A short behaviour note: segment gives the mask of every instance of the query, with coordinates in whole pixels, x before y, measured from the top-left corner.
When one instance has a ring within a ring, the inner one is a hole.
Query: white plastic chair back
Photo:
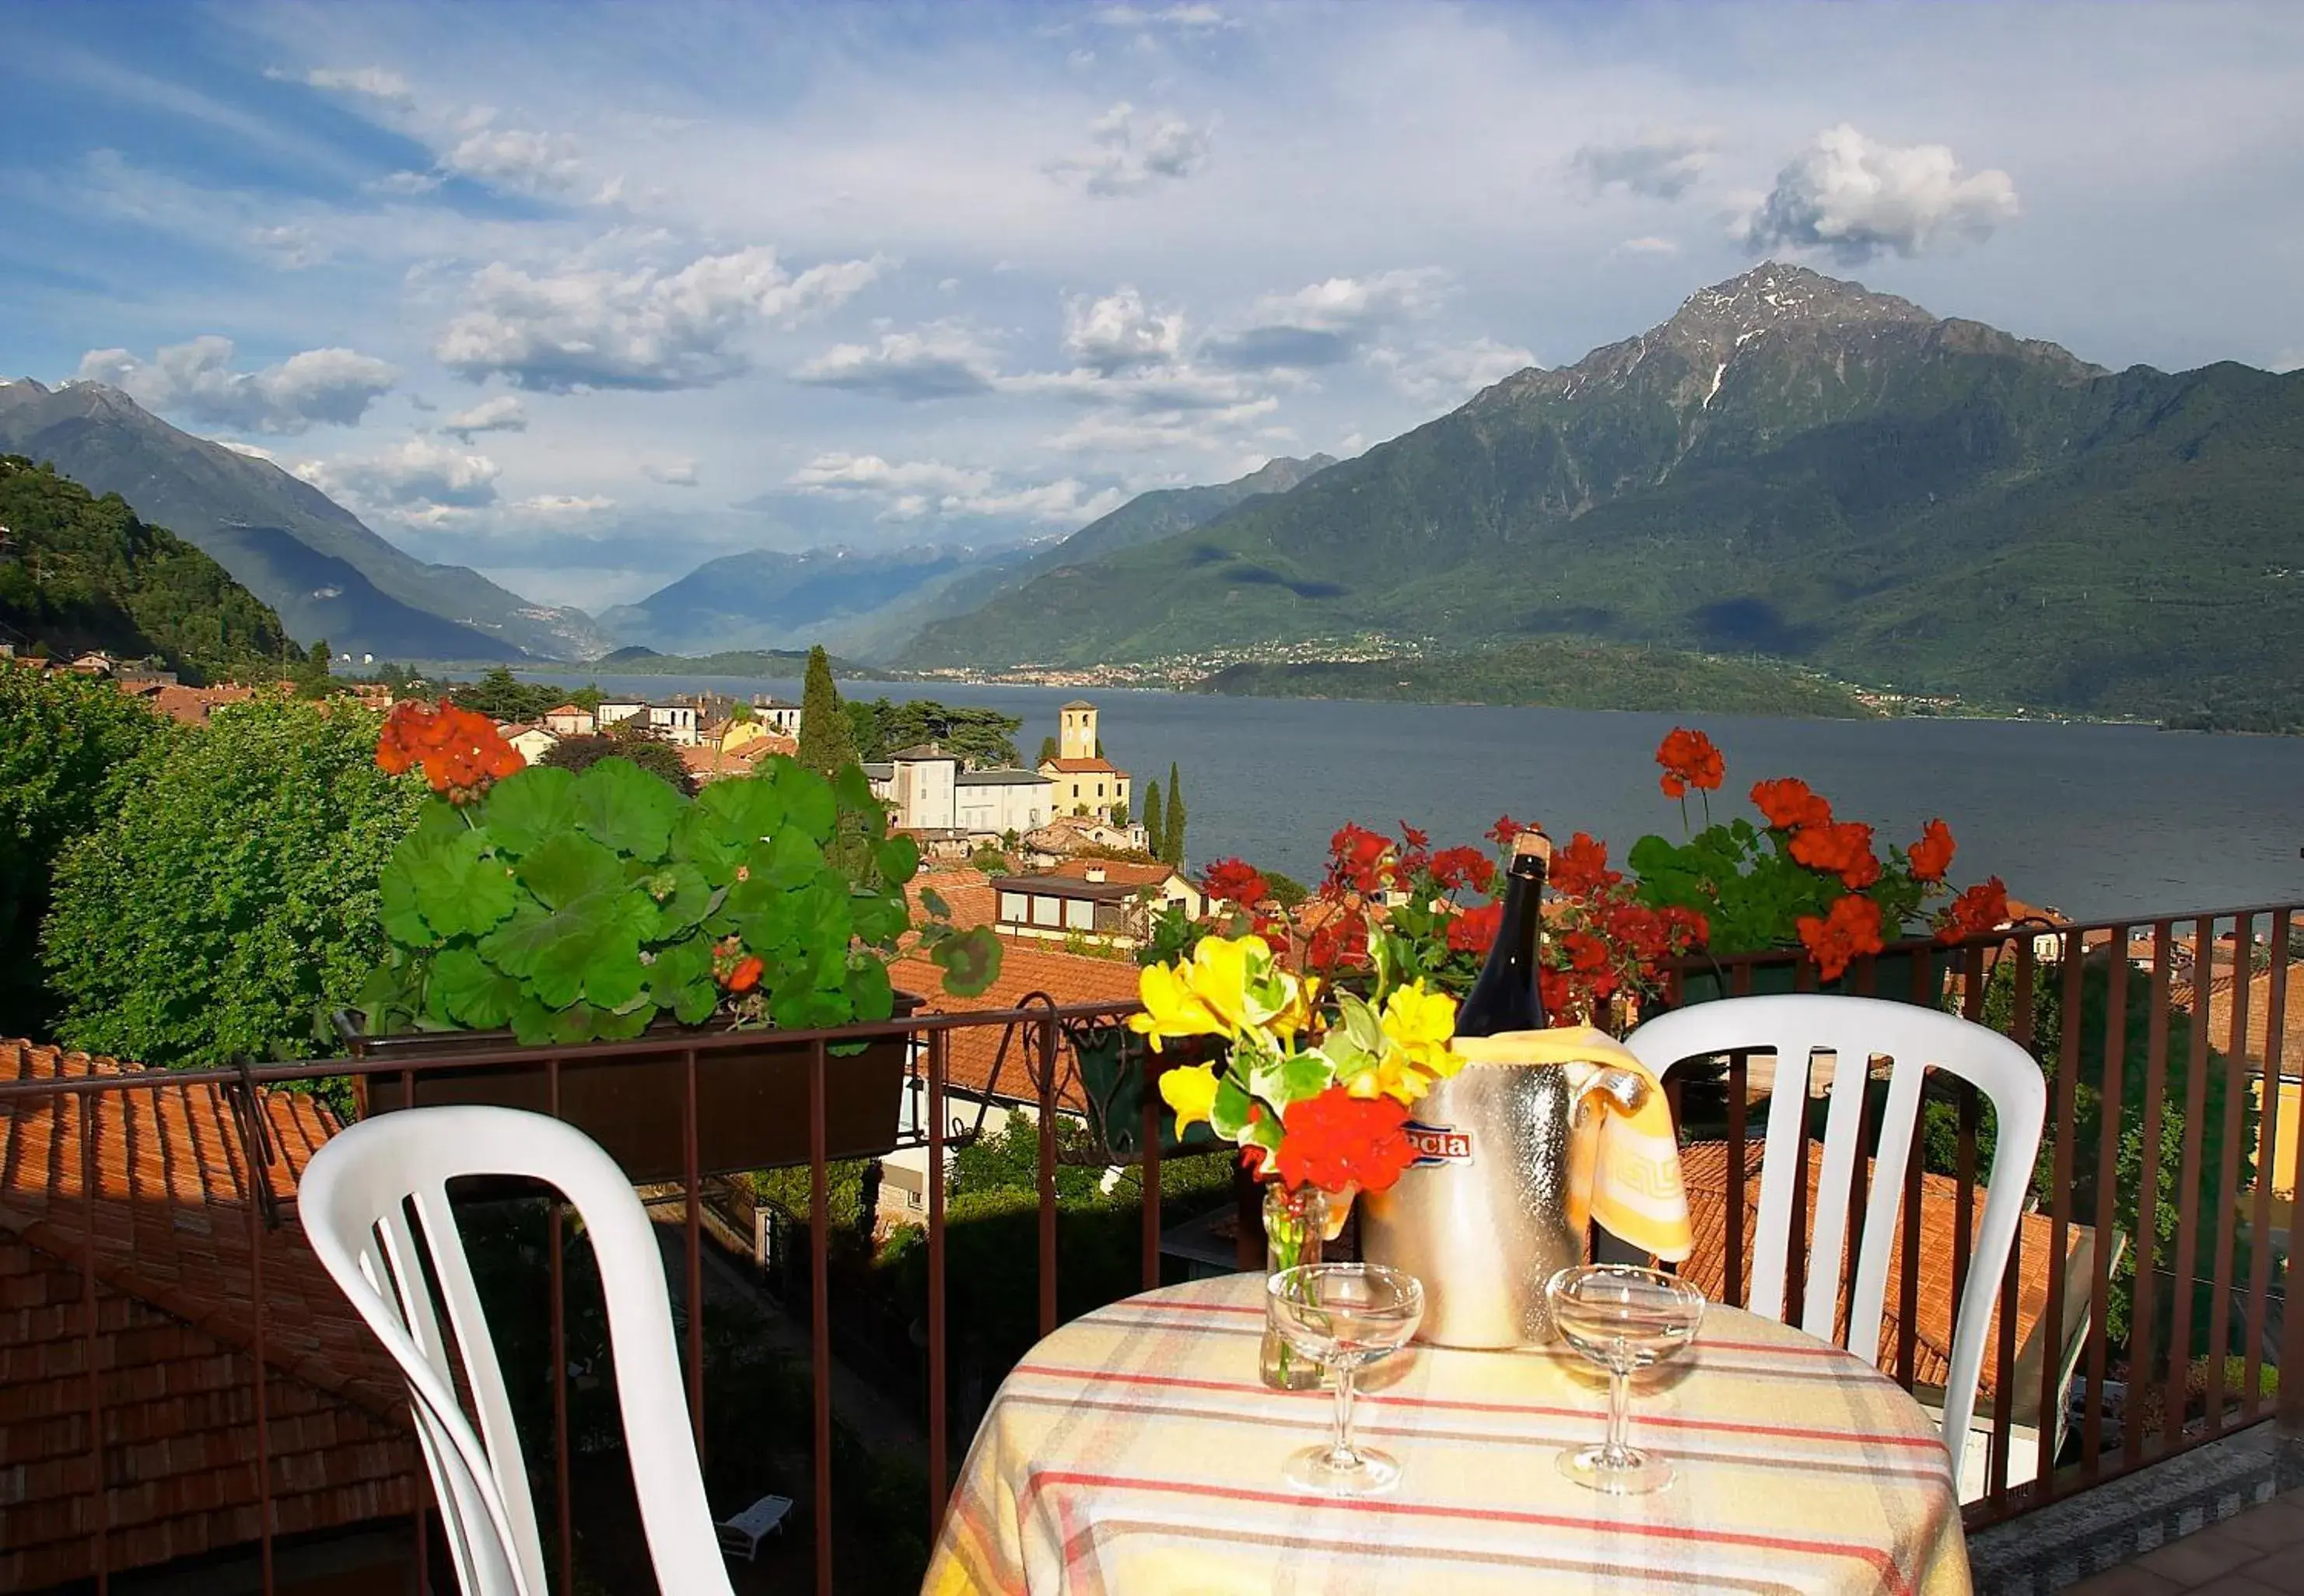
[[[650,1224],[624,1173],[597,1144],[568,1124],[539,1115],[496,1107],[458,1106],[395,1111],[349,1127],[311,1157],[298,1189],[298,1216],[316,1254],[403,1372],[461,1586],[466,1596],[546,1596],[541,1545],[504,1382],[448,1202],[445,1183],[465,1175],[520,1176],[549,1183],[579,1211],[601,1277],[628,1457],[659,1588],[705,1596],[731,1592],[691,1442],[660,1252]],[[457,1397],[452,1348],[479,1415],[477,1431]]]
[[[1805,1110],[1814,1052],[1830,1052],[1835,1060],[1799,1329],[1833,1341],[1842,1279],[1849,1204],[1872,1058],[1886,1057],[1893,1064],[1876,1149],[1857,1260],[1845,1345],[1870,1362],[1881,1333],[1888,1273],[1898,1251],[1901,1205],[1925,1071],[1932,1066],[1969,1081],[1992,1102],[1997,1136],[1984,1210],[1953,1336],[1943,1412],[1945,1441],[1957,1480],[1975,1401],[1988,1327],[2029,1189],[2045,1117],[2046,1093],[2042,1067],[2024,1048],[1993,1030],[1942,1011],[1870,998],[1794,993],[1702,1002],[1655,1018],[1636,1028],[1626,1043],[1658,1076],[1681,1060],[1734,1052],[1774,1051],[1775,1069],[1763,1165],[1751,1263],[1749,1312],[1784,1322],[1787,1250],[1800,1240],[1792,1234],[1793,1183],[1807,1163]]]

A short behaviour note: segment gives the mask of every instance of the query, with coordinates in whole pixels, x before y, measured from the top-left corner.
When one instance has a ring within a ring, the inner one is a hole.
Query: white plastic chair
[[[1974,1406],[1989,1322],[2029,1186],[2046,1111],[2046,1084],[2041,1066],[2021,1046],[1988,1028],[1942,1011],[1870,998],[1797,993],[1701,1002],[1653,1019],[1637,1028],[1625,1042],[1658,1077],[1681,1060],[1741,1051],[1775,1052],[1774,1101],[1788,1110],[1769,1114],[1750,1274],[1750,1313],[1785,1322],[1786,1263],[1792,1236],[1792,1182],[1806,1164],[1806,1105],[1813,1052],[1828,1051],[1836,1058],[1821,1168],[1813,1195],[1813,1237],[1799,1329],[1834,1340],[1850,1195],[1872,1057],[1893,1061],[1869,1188],[1884,1199],[1867,1202],[1845,1345],[1869,1361],[1881,1332],[1887,1277],[1896,1254],[1906,1170],[1926,1068],[1931,1065],[1970,1082],[1994,1104],[1997,1133],[1983,1216],[1956,1324],[1944,1394],[1944,1431],[1953,1477],[1957,1481]]]
[[[310,1158],[298,1190],[298,1216],[316,1254],[402,1369],[410,1388],[419,1433],[464,1596],[547,1596],[540,1541],[504,1382],[445,1190],[449,1179],[473,1175],[517,1175],[547,1182],[578,1209],[593,1247],[603,1288],[631,1474],[657,1583],[663,1590],[707,1596],[732,1592],[690,1437],[660,1252],[650,1224],[624,1173],[597,1144],[572,1127],[542,1115],[495,1107],[453,1106],[392,1112],[350,1127]],[[479,1417],[477,1434],[458,1398],[450,1357],[453,1345]],[[425,1261],[445,1305],[450,1338],[444,1338]]]

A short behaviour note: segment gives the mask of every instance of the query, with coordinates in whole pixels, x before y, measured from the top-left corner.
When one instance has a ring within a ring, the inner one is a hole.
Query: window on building
[[[1100,799],[1105,797],[1105,783],[1099,781],[1097,785],[1097,797]]]
[[[1094,928],[1094,906],[1090,901],[1083,899],[1065,900],[1065,923],[1068,929],[1085,931]]]
[[[1032,925],[1058,928],[1062,924],[1063,900],[1056,898],[1035,896],[1032,900]]]
[[[999,898],[999,916],[1002,920],[1014,924],[1028,923],[1029,911],[1026,895],[1019,892],[1003,891]]]

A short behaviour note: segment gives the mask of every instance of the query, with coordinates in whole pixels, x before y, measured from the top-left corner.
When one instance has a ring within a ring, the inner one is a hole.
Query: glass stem
[[[1605,1465],[1614,1468],[1629,1466],[1631,1460],[1628,1439],[1631,1379],[1629,1370],[1620,1365],[1611,1365],[1607,1435],[1604,1453]]]
[[[1358,1465],[1358,1455],[1352,1445],[1352,1426],[1355,1369],[1348,1364],[1338,1364],[1333,1370],[1336,1391],[1334,1432],[1332,1464],[1338,1468],[1349,1468]]]

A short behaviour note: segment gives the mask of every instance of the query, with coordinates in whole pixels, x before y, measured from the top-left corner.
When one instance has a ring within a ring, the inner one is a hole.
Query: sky
[[[531,598],[596,608],[638,598],[711,557],[750,547],[991,545],[1063,536],[1147,488],[1230,479],[1276,455],[1351,454],[1425,422],[1522,366],[1563,364],[1665,319],[1690,292],[1770,258],[1798,261],[2121,367],[2304,364],[2304,5],[1260,4],[1232,0],[1073,4],[0,4],[0,375],[112,382],[180,427],[274,458],[419,557],[473,566]]]

